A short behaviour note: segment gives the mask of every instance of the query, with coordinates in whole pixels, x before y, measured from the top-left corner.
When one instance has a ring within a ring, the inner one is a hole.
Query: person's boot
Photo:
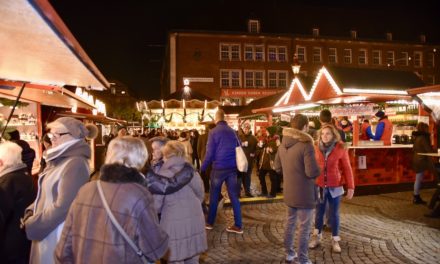
[[[423,200],[422,199],[420,196],[421,195],[414,195],[413,202],[413,204],[425,204],[423,205],[427,204],[427,202]]]
[[[309,247],[310,249],[314,249],[318,247],[321,243],[322,236],[322,232],[321,234],[317,233],[320,231],[318,229],[314,229],[314,231],[311,238],[309,242]]]
[[[340,241],[340,237],[338,236],[334,236],[336,237],[332,237],[332,251],[335,253],[341,253],[341,248],[338,242]]]

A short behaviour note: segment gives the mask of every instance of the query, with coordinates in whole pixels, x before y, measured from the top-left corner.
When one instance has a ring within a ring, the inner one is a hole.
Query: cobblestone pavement
[[[424,263],[440,264],[440,219],[427,218],[422,215],[428,211],[427,206],[411,204],[412,195],[411,191],[387,194],[356,197],[349,201],[345,200],[341,207],[341,240],[342,254],[331,253],[330,242],[331,232],[325,231],[322,245],[316,249],[309,251],[310,259],[315,263]],[[220,210],[213,230],[208,231],[209,250],[201,256],[200,263],[284,263],[283,237],[286,214],[286,208],[280,198],[269,202],[262,201],[242,205],[244,231],[243,235],[227,233],[225,229],[228,223],[232,222],[232,211],[230,207],[226,207]],[[433,193],[432,189],[422,191],[421,195],[427,200]]]

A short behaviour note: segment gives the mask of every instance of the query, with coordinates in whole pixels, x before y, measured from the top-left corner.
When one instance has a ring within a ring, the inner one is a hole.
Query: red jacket
[[[342,169],[342,172],[345,178],[345,183],[348,189],[354,189],[354,179],[352,169],[351,167],[347,149],[345,149],[343,142],[338,142],[333,149],[328,157],[327,163],[325,160],[325,156],[320,150],[318,145],[315,145],[315,153],[318,164],[321,169],[321,175],[317,179],[315,183],[321,187],[338,187],[343,185],[341,173],[340,169]],[[327,174],[326,185],[324,182],[324,176],[325,172]]]

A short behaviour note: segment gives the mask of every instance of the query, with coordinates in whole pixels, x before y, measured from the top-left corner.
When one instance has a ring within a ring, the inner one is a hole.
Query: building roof
[[[400,71],[389,69],[353,68],[332,66],[327,68],[337,85],[342,89],[346,88],[369,89],[387,89],[406,90],[410,88],[421,87],[425,85],[421,79],[414,73],[409,71]]]
[[[282,92],[261,98],[254,100],[243,108],[239,115],[240,118],[247,118],[259,116],[264,115],[264,113],[255,113],[251,111],[254,109],[259,109],[266,108],[274,106],[285,93],[286,92]]]
[[[192,90],[188,93],[185,93],[184,89],[179,89],[179,90],[171,94],[165,98],[165,100],[169,100],[173,99],[180,100],[184,99],[187,100],[192,100],[194,99],[202,101],[208,100],[206,101],[212,101],[213,99],[206,96],[194,90]]]

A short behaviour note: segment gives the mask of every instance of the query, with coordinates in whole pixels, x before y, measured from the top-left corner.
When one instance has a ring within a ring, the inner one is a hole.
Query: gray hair
[[[163,146],[169,141],[171,140],[167,138],[162,136],[158,136],[154,137],[148,140],[152,144],[156,142],[161,146]]]
[[[146,147],[144,143],[141,139],[128,136],[116,138],[110,142],[105,160],[105,164],[117,163],[129,167],[134,168],[139,170],[143,168],[148,158],[148,152]]]
[[[174,156],[179,157],[185,157],[186,153],[185,146],[180,142],[173,140],[168,142],[167,142],[163,149],[162,150],[163,155],[165,158],[169,158]]]
[[[4,168],[13,166],[22,163],[22,148],[17,144],[13,142],[9,141],[4,141],[6,142],[0,143],[0,160],[2,160]]]

